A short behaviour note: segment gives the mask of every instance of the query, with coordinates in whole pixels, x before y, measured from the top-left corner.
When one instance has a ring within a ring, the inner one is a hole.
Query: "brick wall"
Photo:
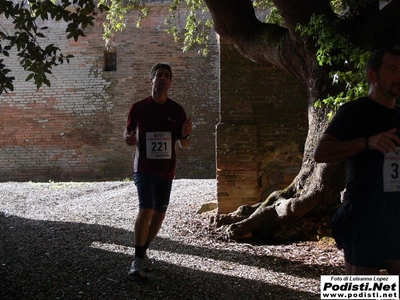
[[[274,190],[285,188],[294,178],[297,174],[301,165],[304,143],[308,129],[307,120],[307,97],[306,93],[296,80],[282,70],[278,69],[273,66],[260,66],[242,57],[235,48],[225,40],[221,39],[220,47],[221,91],[220,121],[217,127],[217,171],[218,213],[228,213],[233,211],[241,205],[247,204],[251,205],[261,201]]]
[[[96,26],[88,29],[85,37],[76,42],[65,38],[65,25],[61,23],[39,24],[49,26],[43,33],[47,36],[46,43],[55,43],[65,52],[75,56],[70,63],[54,68],[50,79],[52,84],[50,88],[44,87],[37,90],[32,82],[24,82],[28,74],[20,68],[16,57],[5,58],[6,64],[12,68],[12,76],[16,77],[15,92],[0,96],[0,181],[15,181],[82,180],[86,181],[99,180],[118,180],[131,177],[133,148],[126,146],[122,136],[128,111],[132,103],[147,97],[150,93],[151,89],[148,73],[153,64],[161,61],[170,63],[173,69],[173,80],[169,95],[186,109],[187,114],[193,118],[194,126],[190,147],[187,151],[178,150],[177,178],[215,178],[215,127],[218,121],[219,95],[218,91],[219,61],[217,44],[215,40],[210,44],[211,54],[206,58],[194,51],[183,53],[180,44],[174,42],[172,37],[165,33],[166,26],[164,20],[168,14],[169,4],[150,5],[150,16],[144,20],[140,29],[136,28],[137,11],[130,14],[128,28],[117,36],[117,72],[104,72],[104,47],[101,24],[103,16],[98,16]],[[9,21],[0,16],[0,23],[11,30]],[[185,24],[185,12],[181,12],[179,23]]]

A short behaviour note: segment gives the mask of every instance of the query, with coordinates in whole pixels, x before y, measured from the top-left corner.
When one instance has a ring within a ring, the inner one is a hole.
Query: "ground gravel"
[[[320,275],[343,274],[341,253],[334,246],[318,242],[300,242],[283,245],[258,245],[251,243],[240,243],[223,239],[223,235],[210,225],[209,219],[215,212],[197,213],[203,203],[216,201],[216,180],[174,180],[170,206],[164,225],[148,253],[155,263],[155,270],[150,273],[148,280],[140,280],[127,275],[134,250],[132,241],[134,220],[138,204],[135,186],[130,181],[83,183],[37,183],[29,182],[21,183],[9,182],[0,184],[0,299],[149,299],[286,299],[320,299],[319,291]]]

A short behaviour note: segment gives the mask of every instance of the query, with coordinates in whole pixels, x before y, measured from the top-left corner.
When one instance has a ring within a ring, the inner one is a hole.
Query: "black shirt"
[[[345,141],[360,138],[369,137],[396,127],[397,131],[396,134],[400,135],[400,108],[391,109],[376,102],[369,98],[365,97],[345,104],[340,108],[325,132],[344,142]],[[394,200],[400,201],[400,192],[384,192],[383,187],[383,171],[384,155],[380,152],[376,150],[367,150],[347,159],[347,176],[346,183],[345,200],[359,201]]]

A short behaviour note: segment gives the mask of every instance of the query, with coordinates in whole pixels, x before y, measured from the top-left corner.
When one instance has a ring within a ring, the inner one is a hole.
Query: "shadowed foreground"
[[[138,280],[127,275],[133,252],[133,222],[137,207],[136,191],[132,182],[74,183],[0,183],[0,261],[0,289],[1,299],[304,299],[319,299],[319,275],[342,274],[342,255],[334,247],[311,242],[286,245],[268,246],[234,243],[217,238],[209,224],[208,218],[213,213],[197,214],[197,210],[203,202],[215,201],[215,180],[175,180],[170,207],[165,224],[149,253],[155,262],[155,269],[146,281]]]

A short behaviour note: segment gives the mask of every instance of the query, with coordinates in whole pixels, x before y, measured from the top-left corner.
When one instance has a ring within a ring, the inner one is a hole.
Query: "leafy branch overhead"
[[[184,51],[197,48],[203,55],[207,55],[211,32],[214,27],[218,33],[232,37],[232,33],[220,31],[222,27],[220,23],[215,24],[210,17],[209,8],[212,8],[211,15],[216,20],[223,20],[225,27],[229,26],[236,36],[232,41],[242,54],[252,60],[262,63],[266,61],[287,70],[300,80],[304,81],[300,73],[305,72],[283,62],[283,55],[279,62],[274,59],[276,51],[295,53],[296,44],[290,44],[284,48],[282,43],[290,32],[290,41],[302,39],[315,48],[315,55],[304,59],[316,60],[320,67],[328,70],[332,85],[337,86],[317,101],[316,106],[327,105],[334,108],[367,92],[364,77],[365,60],[372,47],[358,38],[355,28],[365,27],[366,16],[377,14],[380,0],[321,0],[317,6],[306,0],[302,5],[293,0],[243,0],[234,2],[227,0],[212,1],[200,0],[173,0],[170,6],[170,15],[166,18],[167,32],[172,35],[176,42],[182,42]],[[44,45],[45,28],[38,28],[38,20],[48,20],[67,22],[66,37],[76,40],[84,35],[85,28],[94,25],[94,19],[97,12],[106,12],[106,19],[103,23],[103,38],[107,49],[114,48],[116,34],[127,27],[127,14],[134,9],[139,11],[138,28],[142,19],[146,17],[151,7],[146,5],[147,1],[141,0],[99,0],[97,6],[94,0],[31,0],[17,1],[5,0],[0,6],[0,13],[12,21],[15,30],[11,33],[0,27],[0,52],[4,57],[8,57],[11,49],[16,47],[21,66],[29,72],[27,80],[33,79],[38,89],[43,84],[51,86],[47,75],[51,74],[52,67],[69,61],[73,56],[63,54],[56,44]],[[14,90],[13,79],[4,61],[0,56],[0,93]],[[180,29],[179,16],[183,5],[187,15],[184,27]],[[255,21],[250,17],[255,11],[263,12],[267,19]],[[251,48],[257,43],[260,49],[266,43],[263,55],[258,52],[249,53]],[[265,38],[259,35],[266,29],[273,33],[278,38]],[[399,0],[384,1],[397,9]],[[295,17],[291,11],[309,9],[303,13],[298,13]],[[236,12],[232,12],[236,6],[240,8]],[[372,28],[370,36],[374,33]]]
[[[344,103],[366,95],[368,91],[368,86],[365,77],[366,64],[370,51],[364,50],[350,43],[346,37],[338,33],[332,25],[324,15],[313,15],[308,25],[299,25],[295,28],[302,36],[313,37],[316,41],[317,50],[316,59],[321,67],[326,66],[330,68],[329,76],[333,85],[340,85],[343,87],[338,94],[329,95],[324,99],[318,99],[315,104],[316,107],[320,107],[324,104],[331,108],[330,116]],[[350,14],[348,17],[353,18]]]
[[[143,7],[140,13],[139,20],[137,26],[140,27],[140,22],[143,18],[147,16],[148,10],[143,4],[141,0],[100,0],[99,5],[107,7],[107,11],[106,20],[103,24],[103,40],[105,41],[105,45],[108,50],[112,49],[115,44],[115,35],[116,33],[125,29],[128,21],[127,18],[127,14],[132,10],[136,9],[141,6]]]
[[[140,27],[141,20],[147,16],[148,9],[145,5],[146,1],[134,0],[100,0],[96,5],[94,0],[3,0],[0,6],[0,14],[12,22],[14,27],[11,31],[0,25],[0,93],[14,91],[14,77],[10,75],[12,70],[6,64],[4,57],[9,57],[11,50],[16,49],[20,64],[28,73],[26,80],[34,80],[36,87],[39,88],[44,84],[50,87],[51,83],[47,76],[52,73],[52,68],[70,60],[73,56],[64,54],[56,44],[46,44],[45,27],[39,27],[40,21],[53,20],[67,23],[66,38],[77,40],[85,35],[84,30],[89,26],[93,26],[95,17],[98,12],[107,12],[106,20],[103,24],[103,37],[107,50],[114,47],[116,33],[125,29],[128,21],[127,16],[129,11],[141,7],[137,27]],[[211,20],[202,18],[199,22],[195,13],[191,13],[187,19],[185,45],[182,49],[187,50],[195,44],[206,44],[212,27]],[[165,21],[170,25],[168,32],[178,39],[178,32],[177,27],[173,20],[178,7],[179,1],[171,5],[171,17]],[[203,1],[191,1],[191,7],[194,11],[201,5],[205,11]],[[207,53],[207,46],[202,51],[203,55]],[[207,28],[207,30],[199,30],[200,27]]]
[[[168,26],[167,33],[171,34],[176,42],[180,41],[182,33],[178,25],[178,19],[180,8],[183,4],[189,11],[184,28],[184,38],[182,50],[185,52],[197,46],[200,46],[199,52],[206,56],[208,55],[208,45],[210,40],[210,36],[213,28],[213,21],[207,16],[208,9],[203,0],[188,0],[184,1],[180,0],[174,0],[170,7],[170,16],[166,19],[166,23]]]
[[[14,27],[12,32],[7,31],[5,27],[0,27],[0,54],[5,57],[9,57],[10,51],[15,47],[20,64],[25,70],[29,72],[26,80],[34,80],[37,88],[39,88],[44,84],[50,87],[50,82],[47,76],[52,73],[52,68],[58,65],[68,61],[73,57],[70,55],[64,55],[56,45],[52,44],[45,45],[45,31],[47,28],[38,26],[39,20],[44,21],[48,20],[63,21],[68,24],[66,30],[66,38],[75,40],[84,35],[85,28],[94,25],[94,19],[97,11],[102,11],[106,9],[103,5],[96,6],[93,0],[62,0],[57,2],[48,0],[40,1],[31,0],[27,1],[15,1],[5,0],[0,6],[0,12],[6,19],[10,19]],[[0,58],[0,93],[14,91],[13,81],[16,79],[8,74],[12,71],[5,66],[4,58]]]

